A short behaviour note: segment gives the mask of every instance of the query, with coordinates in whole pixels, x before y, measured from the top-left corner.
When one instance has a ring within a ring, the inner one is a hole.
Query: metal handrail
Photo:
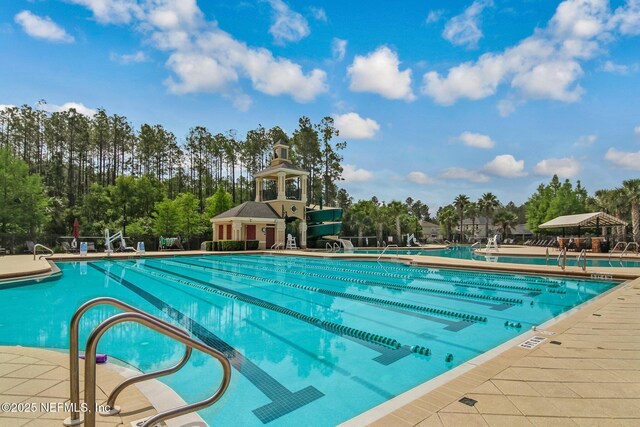
[[[636,250],[635,249],[635,253],[638,253],[638,244],[635,242],[634,241],[627,243],[627,244],[622,252],[620,256],[620,265],[623,266],[623,262],[622,259],[623,257],[626,253],[630,246],[635,246]]]
[[[333,251],[337,252],[341,250],[341,246],[336,242],[334,242],[333,245]]]
[[[475,247],[481,243],[479,242],[475,242],[475,243],[471,245],[471,248]]]
[[[98,342],[103,334],[111,327],[124,322],[136,322],[144,325],[164,335],[209,355],[213,357],[221,363],[223,370],[223,377],[220,385],[212,396],[201,401],[168,410],[157,414],[143,422],[142,427],[153,426],[169,419],[205,408],[219,400],[227,389],[230,382],[231,372],[231,366],[229,361],[222,353],[203,344],[189,337],[182,331],[177,331],[174,326],[144,313],[130,312],[115,315],[107,319],[97,326],[88,338],[85,353],[85,402],[87,409],[85,416],[85,424],[94,427],[96,418],[95,410],[96,400],[96,364],[91,362],[95,359]]]
[[[183,330],[160,319],[146,313],[130,305],[111,297],[99,297],[85,303],[77,309],[71,319],[69,332],[70,338],[69,364],[70,368],[70,401],[72,409],[68,418],[64,420],[64,425],[69,426],[80,425],[83,421],[80,416],[79,365],[79,345],[78,341],[79,329],[79,323],[83,315],[91,308],[98,305],[110,305],[128,312],[141,314],[159,323],[167,325],[167,327],[184,336],[189,339],[188,334]],[[175,366],[162,370],[133,377],[126,380],[117,386],[112,392],[108,399],[108,406],[113,409],[109,414],[114,415],[120,412],[115,405],[115,401],[119,394],[127,387],[132,384],[150,379],[155,378],[173,373],[180,369],[189,360],[192,350],[191,346],[187,346],[185,352],[183,359]],[[95,355],[91,360],[85,353],[85,364],[88,365],[95,360]]]
[[[333,250],[333,248],[331,244],[332,243],[326,242],[325,248],[327,252],[332,252]]]
[[[40,259],[43,257],[48,257],[54,255],[54,251],[51,249],[41,244],[35,244],[33,250],[34,260],[36,260],[36,255],[37,250],[39,247],[49,251],[49,254],[45,254],[40,256],[39,259]]]
[[[549,247],[547,247],[546,250],[545,261],[545,265],[548,265],[549,259]]]
[[[391,245],[387,245],[379,255],[377,259],[379,261],[381,257],[386,251],[388,248],[393,247],[398,248],[398,245],[396,244],[389,244]],[[396,256],[399,256],[399,254],[397,251]]]
[[[282,242],[277,242],[275,243],[271,246],[271,248],[272,250],[277,249],[284,246]]]
[[[618,247],[618,246],[622,246],[621,247],[625,245],[625,242],[617,242],[615,246],[613,247],[609,253],[609,263],[610,267],[613,267],[611,262],[611,258],[613,254]]]
[[[566,254],[567,250],[566,247],[562,249],[562,250],[558,256],[557,261],[559,267],[563,270],[565,270],[566,266],[566,261],[567,257]]]
[[[586,267],[587,263],[586,260],[587,255],[586,253],[586,249],[582,249],[577,259],[577,266],[580,267],[580,262],[582,259],[583,263],[582,270],[585,271],[586,271]]]

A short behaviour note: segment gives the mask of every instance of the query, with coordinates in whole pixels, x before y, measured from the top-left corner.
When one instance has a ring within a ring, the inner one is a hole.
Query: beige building
[[[274,245],[279,243],[285,245],[287,236],[285,236],[286,222],[296,219],[300,219],[299,230],[300,241],[296,243],[298,247],[306,248],[307,228],[305,211],[307,200],[307,184],[309,172],[292,164],[289,155],[289,148],[280,141],[274,146],[271,163],[268,167],[254,175],[256,190],[256,201],[244,203],[212,218],[213,236],[213,241],[232,240],[258,240],[260,249],[270,248]]]

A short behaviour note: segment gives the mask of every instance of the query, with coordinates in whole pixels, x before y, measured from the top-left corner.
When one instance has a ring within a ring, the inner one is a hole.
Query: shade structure
[[[581,227],[592,227],[615,226],[626,226],[626,222],[604,212],[593,212],[581,214],[560,216],[540,225],[539,228],[558,228]]]

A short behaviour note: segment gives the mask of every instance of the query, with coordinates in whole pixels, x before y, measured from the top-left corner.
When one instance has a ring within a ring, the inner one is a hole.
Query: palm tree
[[[455,199],[453,204],[458,211],[460,222],[460,242],[462,242],[463,231],[463,227],[464,211],[466,206],[469,202],[469,197],[463,194],[459,194]]]
[[[483,194],[479,200],[478,203],[480,209],[483,213],[486,218],[485,231],[485,237],[489,237],[488,229],[488,225],[490,216],[492,215],[496,208],[500,207],[500,203],[497,198],[497,197],[490,192]]]
[[[477,203],[475,202],[469,202],[465,208],[465,212],[466,216],[472,220],[472,229],[471,236],[475,238],[475,224],[477,217],[479,213],[479,207]]]
[[[505,239],[509,235],[510,229],[514,227],[517,223],[518,219],[517,215],[513,212],[506,210],[502,210],[495,215],[494,221],[500,225],[500,226]]]
[[[439,211],[438,220],[440,225],[444,228],[445,232],[450,240],[452,240],[452,230],[456,223],[457,219],[457,215],[455,210],[453,206],[449,205]]]
[[[373,225],[372,216],[372,212],[375,208],[370,201],[360,201],[349,208],[349,222],[352,228],[357,229],[358,241],[358,246],[362,247],[362,239],[365,229]]]
[[[396,234],[397,238],[397,244],[400,244],[401,240],[401,217],[407,214],[407,207],[402,202],[396,201],[392,201],[387,205],[385,210],[389,218],[393,220],[395,227]]]
[[[624,197],[631,206],[632,231],[633,237],[633,241],[640,242],[640,179],[632,179],[623,181],[623,185],[621,189]]]

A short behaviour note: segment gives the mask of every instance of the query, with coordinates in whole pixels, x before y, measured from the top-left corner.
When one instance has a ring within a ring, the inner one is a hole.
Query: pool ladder
[[[632,242],[625,243],[627,242],[618,242],[610,252],[609,255],[609,264],[612,268],[611,258],[613,254],[618,247],[622,248],[624,245],[624,248],[621,253],[620,256],[619,262],[621,267],[623,267],[623,258],[625,254],[626,254],[630,247],[635,247],[635,251],[634,251],[637,255],[639,247],[638,249],[638,243],[632,241]]]
[[[179,363],[169,368],[128,378],[114,388],[107,400],[107,407],[112,409],[107,413],[100,413],[104,416],[117,415],[121,409],[115,405],[117,397],[124,389],[133,384],[177,372],[187,363],[194,348],[211,356],[220,362],[223,370],[223,378],[215,393],[207,399],[158,413],[145,421],[141,427],[154,426],[169,419],[194,412],[209,406],[219,400],[228,388],[231,376],[231,366],[229,360],[220,352],[191,338],[186,331],[114,298],[100,297],[89,301],[80,306],[72,317],[70,327],[70,401],[72,410],[69,417],[62,422],[66,426],[76,426],[84,423],[89,427],[94,427],[96,422],[96,351],[99,340],[108,329],[117,324],[125,322],[135,322],[146,326],[153,330],[182,343],[186,346],[185,354]],[[98,305],[111,305],[124,311],[101,322],[90,334],[87,341],[85,353],[85,383],[84,400],[86,407],[83,420],[80,415],[79,352],[78,336],[80,319],[87,310]]]
[[[47,254],[43,254],[37,259],[47,258],[53,255],[54,251],[51,249],[41,244],[35,244],[33,250],[34,260],[36,260],[37,252],[37,248],[41,248],[45,250],[49,252]]]

